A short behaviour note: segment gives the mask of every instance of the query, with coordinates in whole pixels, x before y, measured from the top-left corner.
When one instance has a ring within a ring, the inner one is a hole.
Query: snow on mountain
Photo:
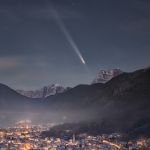
[[[36,90],[27,91],[23,90],[17,90],[17,92],[27,97],[34,98],[43,98],[47,97],[51,95],[56,95],[54,94],[62,93],[68,90],[69,89],[68,87],[66,88],[58,84],[51,84],[47,86],[44,86],[43,88]]]
[[[109,70],[100,70],[97,75],[95,79],[93,80],[92,84],[99,83],[105,83],[112,79],[113,78],[121,74],[122,73],[124,72],[119,69],[111,69]]]

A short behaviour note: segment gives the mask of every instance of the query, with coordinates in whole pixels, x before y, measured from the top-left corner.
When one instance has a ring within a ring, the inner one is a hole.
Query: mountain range
[[[72,88],[68,87],[64,87],[59,84],[50,84],[50,85],[42,87],[41,89],[33,90],[26,91],[24,90],[19,90],[21,89],[15,90],[22,95],[23,95],[30,98],[45,98],[51,95],[55,95],[61,93],[62,93]],[[108,70],[100,70],[93,81],[92,84],[101,83],[105,83],[112,79],[113,78],[121,74],[122,73],[124,72],[119,69],[112,69]]]
[[[105,131],[121,131],[128,132],[126,131],[137,132],[135,133],[145,130],[150,127],[150,72],[150,68],[146,68],[144,69],[138,70],[131,73],[123,73],[113,78],[105,83],[99,83],[88,85],[79,85],[64,92],[55,95],[51,95],[45,98],[29,98],[21,95],[7,86],[0,83],[0,118],[3,124],[9,117],[15,119],[26,117],[30,117],[33,119],[43,122],[43,120],[51,121],[68,122],[78,122],[82,121],[95,122],[99,123],[101,130],[105,129]]]
[[[15,90],[22,95],[23,95],[30,98],[43,98],[47,97],[51,95],[56,95],[54,94],[62,93],[68,90],[69,88],[70,90],[70,87],[66,87],[66,88],[58,84],[50,84],[50,85],[42,87],[41,89],[35,90],[26,91],[24,90]]]

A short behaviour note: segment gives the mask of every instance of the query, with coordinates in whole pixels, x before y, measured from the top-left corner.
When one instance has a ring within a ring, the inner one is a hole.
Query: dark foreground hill
[[[124,73],[112,79],[112,80],[105,84],[85,85],[81,85],[76,87],[65,93],[58,95],[54,97],[49,97],[46,99],[55,109],[63,110],[67,110],[71,113],[69,114],[66,113],[67,118],[74,116],[76,120],[93,121],[98,123],[101,129],[108,130],[121,131],[125,131],[127,132],[131,130],[135,134],[148,133],[150,126],[150,72],[150,68],[145,69],[139,70],[132,73]]]
[[[106,129],[117,131],[127,131],[131,130],[135,133],[143,132],[149,128],[150,122],[150,85],[150,67],[145,69],[139,70],[132,73],[123,73],[104,84],[80,85],[65,92],[54,96],[50,96],[45,99],[30,99],[22,96],[6,86],[2,85],[0,87],[0,107],[3,112],[9,112],[7,111],[23,113],[21,112],[29,112],[32,120],[36,115],[36,120],[40,121],[44,119],[48,121],[71,122],[78,122],[82,121],[95,122],[103,126],[103,129],[108,130]],[[35,116],[30,114],[36,114]]]

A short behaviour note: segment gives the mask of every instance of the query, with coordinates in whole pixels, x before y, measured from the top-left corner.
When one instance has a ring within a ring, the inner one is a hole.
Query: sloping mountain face
[[[28,98],[19,94],[14,90],[13,90],[7,86],[2,84],[0,84],[0,109],[3,110],[11,109],[11,107],[14,109],[20,106],[24,106],[25,108],[26,104],[28,104],[29,100]]]
[[[32,99],[21,95],[14,90],[7,86],[3,84],[0,84],[0,127],[4,126],[8,126],[14,124],[16,121],[28,118],[31,119],[32,119],[33,115],[37,117],[37,112],[38,108],[40,112],[42,106],[41,104],[42,100],[40,99]]]
[[[36,114],[36,120],[40,121],[43,119],[51,121],[68,122],[79,122],[81,121],[96,122],[100,125],[101,129],[105,129],[105,132],[109,127],[109,131],[127,131],[131,130],[137,133],[145,127],[149,126],[150,115],[150,67],[145,69],[139,70],[132,73],[123,73],[115,77],[106,83],[105,84],[101,83],[89,85],[80,85],[65,92],[55,95],[49,96],[43,99],[34,99],[28,98],[19,94],[5,85],[0,85],[0,107],[3,112],[9,112],[7,111],[16,112],[29,112],[28,118],[31,114]],[[24,115],[20,115],[21,118]],[[14,117],[14,115],[11,116]]]
[[[150,107],[150,68],[141,70],[130,73],[123,73],[115,77],[111,80],[105,84],[83,85],[78,86],[62,94],[58,95],[54,97],[48,97],[47,102],[51,103],[51,107],[58,110],[67,110],[70,112],[69,115],[65,114],[67,119],[73,116],[76,120],[82,119],[96,121],[101,122],[105,122],[106,126],[111,126],[115,130],[128,130],[132,128],[136,124],[140,121],[144,119],[149,121]],[[73,115],[70,116],[71,112]]]
[[[17,90],[18,94],[19,92],[20,94],[30,98],[45,98],[51,95],[56,95],[54,94],[62,93],[68,90],[69,89],[71,88],[68,87],[66,88],[58,84],[51,84],[47,86],[44,86],[43,88],[36,90],[27,91],[23,90]]]
[[[92,84],[99,83],[105,83],[109,81],[113,78],[123,73],[124,72],[119,69],[112,69],[110,70],[100,70],[97,75],[95,79],[93,80]]]

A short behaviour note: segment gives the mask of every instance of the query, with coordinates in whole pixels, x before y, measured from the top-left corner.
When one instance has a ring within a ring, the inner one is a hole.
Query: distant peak
[[[117,68],[115,69],[101,70],[99,70],[99,71],[96,76],[97,77],[93,80],[92,84],[99,83],[105,83],[112,79],[113,78],[123,73],[123,71],[121,69]]]
[[[43,98],[47,97],[51,95],[55,95],[59,93],[62,93],[68,90],[68,87],[66,88],[57,83],[55,84],[50,84],[47,86],[42,87],[42,88],[35,90],[27,91],[21,90],[17,90],[17,92],[25,96],[33,98]]]

